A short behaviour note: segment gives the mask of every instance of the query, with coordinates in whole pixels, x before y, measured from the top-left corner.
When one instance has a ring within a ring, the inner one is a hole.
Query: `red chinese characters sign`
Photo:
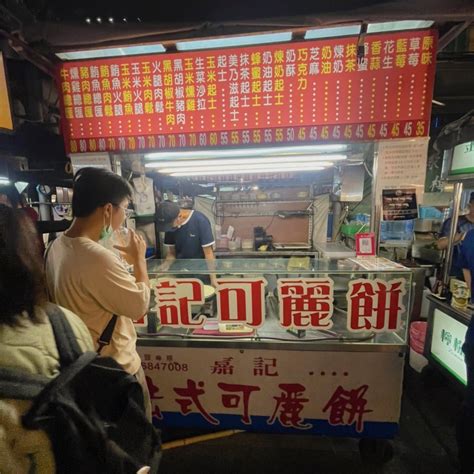
[[[397,352],[293,351],[257,349],[214,348],[142,346],[138,346],[152,401],[154,421],[169,426],[207,426],[246,429],[253,424],[260,431],[282,431],[351,436],[393,435],[399,418],[403,368],[404,362]]]
[[[346,328],[351,332],[395,332],[399,330],[406,307],[404,303],[407,281],[401,277],[390,281],[361,279],[352,280],[349,284],[346,296],[348,307]],[[334,300],[334,282],[330,277],[325,278],[281,279],[277,280],[280,325],[284,328],[301,329],[330,330],[333,326]],[[268,282],[263,278],[218,278],[216,287],[217,319],[222,324],[242,324],[253,330],[263,326],[265,319],[265,288]],[[153,288],[156,302],[155,310],[162,326],[193,328],[202,328],[207,320],[202,314],[193,320],[193,306],[198,309],[204,302],[204,287],[201,281],[197,279],[160,278],[156,280]]]
[[[58,72],[63,118],[63,129],[68,152],[125,151],[168,149],[192,147],[217,147],[273,144],[295,144],[314,141],[362,140],[427,136],[435,67],[436,38],[433,30],[416,30],[387,34],[367,35],[364,43],[365,57],[357,58],[357,37],[351,37],[242,48],[68,62],[61,65]]]

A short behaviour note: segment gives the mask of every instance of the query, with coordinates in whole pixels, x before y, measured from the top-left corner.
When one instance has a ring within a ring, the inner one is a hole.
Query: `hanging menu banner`
[[[366,35],[364,42],[365,55],[361,58],[356,57],[358,37],[349,37],[250,47],[168,54],[158,54],[62,63],[58,70],[64,136],[68,152],[127,151],[205,147],[216,147],[281,144],[298,144],[320,141],[368,140],[428,136],[435,67],[436,37],[434,30],[413,30],[397,33]]]

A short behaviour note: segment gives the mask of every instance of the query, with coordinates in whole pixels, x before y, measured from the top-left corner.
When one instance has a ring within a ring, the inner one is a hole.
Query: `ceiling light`
[[[127,56],[156,53],[161,53],[166,51],[165,47],[161,44],[151,44],[147,45],[143,45],[120,47],[109,48],[88,50],[72,51],[56,53],[56,56],[63,60],[73,60],[88,59],[110,57]]]
[[[102,21],[101,17],[97,17],[96,19],[97,23],[102,23]]]
[[[277,33],[272,33],[255,35],[251,35],[217,38],[213,39],[178,42],[176,44],[177,51],[186,51],[206,49],[229,47],[254,45],[263,44],[285,42],[291,41],[292,37],[292,32],[281,32]]]
[[[6,185],[10,184],[10,180],[6,177],[0,176],[0,184],[5,185]]]
[[[92,22],[91,18],[87,17],[85,20],[85,21],[87,24],[91,24],[91,20]]]
[[[150,153],[145,155],[145,159],[152,160],[162,159],[165,160],[188,159],[207,158],[243,157],[248,156],[254,157],[258,156],[285,155],[289,155],[316,154],[328,152],[342,152],[347,150],[347,145],[341,144],[328,144],[326,145],[288,146],[282,147],[250,148],[206,150],[175,152],[164,152]]]
[[[276,156],[274,157],[259,157],[237,158],[212,159],[208,160],[203,159],[193,160],[166,160],[147,163],[145,168],[153,168],[157,169],[164,168],[181,168],[203,166],[211,166],[214,168],[221,166],[248,165],[262,165],[284,163],[288,163],[288,156]],[[324,155],[301,155],[291,156],[291,163],[309,163],[325,161],[341,161],[346,159],[348,155],[339,155],[328,154]]]
[[[446,104],[437,100],[433,99],[432,98],[432,103],[439,106],[446,106]]]
[[[428,28],[432,26],[434,22],[433,21],[419,20],[404,20],[400,21],[375,23],[368,24],[367,29],[367,33],[375,33],[407,30]]]
[[[239,170],[244,172],[248,170],[258,170],[267,171],[272,169],[273,167],[266,164],[235,164],[237,165],[219,166],[218,170],[224,174],[230,170]],[[167,168],[163,168],[159,170],[160,173],[167,174],[186,172],[211,171],[217,171],[216,166],[196,166],[185,168],[174,167],[172,165]],[[315,167],[329,167],[334,164],[331,162],[318,162],[314,163],[280,163],[275,166],[279,168],[286,168],[311,169]]]
[[[125,17],[123,18],[123,22],[127,23],[125,22],[127,22],[127,18]]]
[[[299,172],[303,171],[307,172],[312,171],[321,171],[325,169],[323,166],[314,166],[306,168],[287,166],[289,167],[278,167],[269,169],[269,167],[264,168],[252,169],[230,168],[229,169],[216,171],[215,169],[211,171],[207,171],[203,170],[199,171],[192,171],[174,172],[169,175],[175,177],[196,176],[209,176],[220,175],[243,174],[267,174],[277,172]]]
[[[114,23],[114,18],[113,17],[109,17],[108,19],[109,23]]]
[[[342,26],[326,28],[322,28],[307,30],[304,36],[305,41],[306,40],[312,39],[331,38],[347,36],[359,35],[361,29],[361,25],[350,25],[346,26]]]

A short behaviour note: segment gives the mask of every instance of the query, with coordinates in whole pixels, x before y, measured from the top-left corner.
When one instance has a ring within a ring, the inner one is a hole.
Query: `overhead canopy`
[[[354,0],[347,0],[325,4],[298,0],[292,1],[290,9],[288,2],[283,0],[241,1],[229,8],[228,2],[206,0],[182,6],[172,2],[155,3],[142,1],[125,3],[120,1],[82,2],[76,4],[59,0],[47,3],[60,21],[50,22],[46,21],[25,23],[22,28],[24,37],[29,43],[44,43],[55,51],[71,48],[156,41],[172,42],[177,39],[205,37],[271,30],[305,28],[359,22],[376,22],[415,19],[429,19],[441,24],[456,22],[474,21],[474,3],[468,0],[455,0],[448,2],[441,0],[422,0],[387,2]],[[94,20],[96,15],[102,15],[104,19],[100,24],[94,21],[87,25],[85,18],[89,16]],[[120,17],[128,11],[131,16],[126,24]],[[106,22],[108,16],[115,17],[114,23]]]

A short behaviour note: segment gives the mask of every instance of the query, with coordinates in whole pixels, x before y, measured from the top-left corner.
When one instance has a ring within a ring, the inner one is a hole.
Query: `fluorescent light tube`
[[[275,33],[227,37],[180,42],[175,43],[178,51],[187,51],[227,47],[244,46],[273,43],[286,42],[291,41],[292,37],[292,32],[279,32]]]
[[[148,45],[140,45],[120,47],[87,50],[71,51],[58,53],[54,53],[62,60],[72,60],[89,59],[109,57],[126,56],[156,53],[162,53],[166,51],[166,48],[161,44],[150,44]]]
[[[157,169],[164,168],[181,168],[203,166],[211,166],[216,167],[221,166],[244,165],[248,165],[257,164],[255,165],[269,164],[288,163],[288,156],[276,156],[274,157],[230,158],[220,159],[213,159],[207,160],[203,159],[189,160],[174,160],[176,161],[166,160],[147,163],[145,168],[153,168]],[[309,163],[325,161],[342,161],[346,159],[348,155],[336,154],[338,155],[328,154],[326,155],[300,155],[291,157],[291,163]]]
[[[146,154],[144,159],[151,160],[156,160],[160,159],[167,160],[185,159],[210,158],[241,157],[249,156],[288,155],[317,154],[327,152],[342,152],[347,150],[347,145],[341,144],[329,144],[325,145],[290,146],[280,147],[250,148],[228,149],[219,149],[191,151],[173,152],[159,152]]]
[[[252,169],[266,171],[273,168],[271,165],[265,164],[241,164],[243,165],[215,166],[198,166],[188,167],[184,169],[171,166],[168,168],[160,169],[159,172],[166,174],[171,174],[177,172],[187,172],[210,171],[216,171],[218,170],[225,174],[229,170],[239,170],[244,171]],[[288,168],[311,169],[315,167],[328,167],[334,164],[330,162],[319,162],[315,163],[280,163],[275,167],[282,168]]]
[[[305,40],[313,39],[330,38],[341,37],[346,36],[359,35],[361,28],[361,24],[357,25],[353,25],[333,27],[326,28],[322,28],[307,30],[304,37]]]

